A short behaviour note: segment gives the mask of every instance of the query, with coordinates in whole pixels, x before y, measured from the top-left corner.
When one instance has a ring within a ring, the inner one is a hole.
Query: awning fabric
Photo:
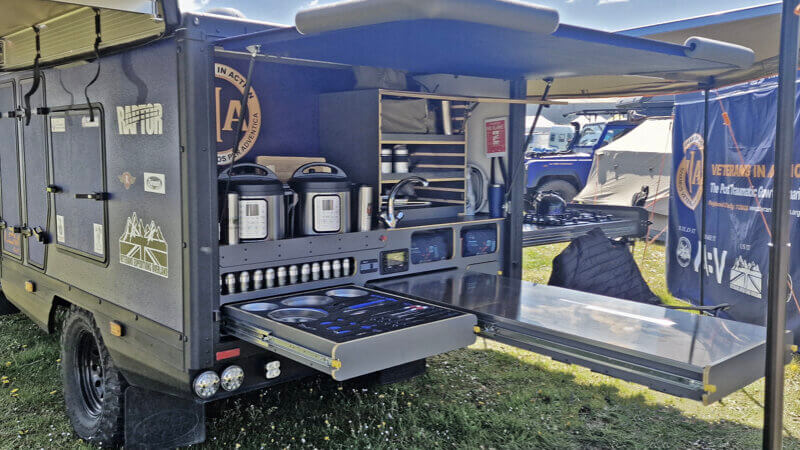
[[[754,50],[755,63],[748,69],[726,69],[692,73],[669,74],[664,79],[641,77],[586,77],[564,78],[555,80],[550,92],[553,97],[602,97],[632,95],[653,95],[691,91],[701,89],[700,82],[711,88],[730,85],[772,75],[777,73],[781,4],[777,2],[758,6],[729,11],[617,32],[628,36],[652,39],[678,44],[683,43],[692,36],[700,36],[741,45]],[[544,82],[531,80],[528,85],[529,96],[540,94],[544,88]]]
[[[308,11],[299,13],[297,19],[304,35],[296,28],[278,29],[219,41],[226,50],[244,50],[248,45],[261,44],[261,53],[287,57],[405,70],[415,74],[443,73],[505,79],[525,78],[535,80],[550,77],[557,79],[581,76],[609,76],[630,75],[662,78],[664,74],[685,73],[692,74],[733,69],[750,65],[753,53],[747,48],[702,39],[689,41],[687,45],[667,43],[561,24],[552,33],[537,31],[549,28],[543,26],[533,31],[520,29],[518,24],[501,25],[508,14],[509,2],[497,0],[471,0],[459,3],[461,10],[451,1],[434,1],[441,8],[434,10],[409,8],[431,0],[362,0],[358,2],[322,7],[311,18]],[[352,12],[358,4],[370,4],[369,15],[354,20],[342,12]],[[514,8],[529,9],[534,17],[544,8],[514,3]],[[469,13],[472,8],[481,14]]]

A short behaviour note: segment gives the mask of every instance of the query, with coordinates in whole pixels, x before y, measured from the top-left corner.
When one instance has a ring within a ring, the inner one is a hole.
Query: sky
[[[776,0],[537,0],[533,1],[519,0],[553,8],[559,11],[561,22],[608,31],[615,31],[734,9],[774,2]],[[183,11],[201,10],[216,7],[232,7],[238,9],[251,19],[290,25],[294,24],[294,14],[299,10],[319,5],[337,2],[339,0],[178,0]]]

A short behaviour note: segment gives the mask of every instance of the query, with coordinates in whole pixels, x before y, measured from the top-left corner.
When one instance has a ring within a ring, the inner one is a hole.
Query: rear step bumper
[[[227,333],[330,375],[335,379],[341,381],[368,374],[471,345],[476,339],[474,331],[477,321],[474,315],[420,303],[397,295],[391,297],[397,303],[383,308],[374,308],[368,313],[352,317],[354,327],[372,322],[370,314],[400,311],[407,305],[418,305],[426,310],[427,318],[394,327],[384,324],[385,329],[367,336],[350,339],[338,339],[329,331],[317,329],[322,319],[306,324],[285,323],[269,318],[269,312],[277,310],[283,306],[264,312],[246,310],[248,304],[263,303],[278,305],[297,294],[223,306],[223,331]],[[369,298],[358,300],[341,299],[326,307],[331,317],[339,317],[352,303],[369,304]],[[361,288],[374,296],[384,296],[382,292]],[[323,295],[323,291],[306,295]]]
[[[656,390],[710,404],[762,377],[764,373],[766,332],[763,327],[623,300],[475,272],[455,270],[375,282],[371,286],[398,295],[402,295],[477,315],[481,335],[514,346],[546,355],[560,361],[582,365],[594,371],[645,385]],[[791,352],[787,347],[786,363],[791,362]],[[787,341],[792,342],[791,333],[787,331]]]

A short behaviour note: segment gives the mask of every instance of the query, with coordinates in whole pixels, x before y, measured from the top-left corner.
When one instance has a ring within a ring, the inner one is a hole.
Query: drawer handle
[[[94,192],[96,193],[75,194],[75,199],[86,199],[99,201],[103,201],[108,199],[108,193],[104,192]]]
[[[38,226],[30,230],[30,235],[33,236],[36,241],[42,243],[46,243],[46,231],[41,227]]]

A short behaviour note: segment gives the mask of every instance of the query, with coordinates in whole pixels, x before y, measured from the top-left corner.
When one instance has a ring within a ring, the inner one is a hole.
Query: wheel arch
[[[46,329],[46,333],[51,334],[57,332],[58,315],[60,311],[69,309],[74,303],[58,295],[54,295],[51,300],[50,309],[47,316]]]
[[[577,174],[578,173],[566,172],[551,174],[544,175],[540,177],[534,187],[535,188],[540,186],[550,181],[558,180],[567,182],[573,185],[577,191],[580,191],[583,187]]]

